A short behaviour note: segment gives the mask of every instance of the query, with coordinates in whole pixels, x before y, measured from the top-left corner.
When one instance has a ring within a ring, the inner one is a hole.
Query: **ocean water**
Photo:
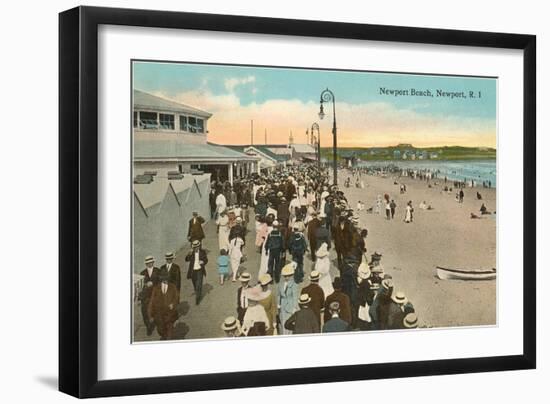
[[[479,187],[483,181],[491,181],[491,187],[496,187],[497,178],[496,177],[496,160],[453,160],[449,161],[441,160],[417,160],[413,161],[409,160],[401,161],[397,160],[395,161],[364,161],[359,164],[360,167],[385,167],[389,165],[397,166],[401,169],[411,169],[424,170],[428,169],[433,172],[438,171],[438,178],[443,180],[446,175],[449,180],[462,180],[466,179],[468,181],[475,180]]]

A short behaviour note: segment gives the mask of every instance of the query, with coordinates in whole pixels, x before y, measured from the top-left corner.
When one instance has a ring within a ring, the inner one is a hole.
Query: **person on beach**
[[[259,291],[255,288],[251,288],[247,293],[248,307],[244,316],[242,326],[242,330],[245,335],[249,336],[251,335],[249,332],[252,328],[256,326],[256,323],[263,323],[266,331],[270,330],[272,326],[264,308],[259,302],[262,298]]]
[[[152,335],[155,325],[150,316],[148,309],[153,289],[156,286],[160,283],[160,269],[154,266],[155,260],[153,256],[150,255],[145,258],[145,269],[140,272],[143,277],[143,286],[138,296],[141,303],[141,312],[144,324],[146,328],[146,332],[148,336]]]
[[[192,242],[196,240],[201,241],[203,240],[205,236],[204,231],[202,226],[205,222],[204,218],[199,215],[197,211],[192,211],[192,218],[189,220],[187,237],[190,242]]]
[[[311,299],[311,303],[309,305],[310,309],[314,312],[320,325],[321,323],[321,314],[324,309],[325,297],[323,290],[319,285],[320,275],[321,274],[317,271],[314,270],[309,274],[310,284],[301,290],[301,295],[305,294],[309,295]]]
[[[168,277],[168,281],[176,287],[177,292],[178,302],[179,302],[181,287],[181,270],[179,266],[173,262],[175,257],[174,252],[166,252],[165,255],[165,261],[167,262],[160,267],[160,274],[166,274]]]
[[[249,283],[252,276],[247,272],[242,272],[239,278],[241,285],[237,291],[237,317],[242,324],[245,314],[248,307],[248,300],[247,295],[249,288]]]
[[[222,324],[221,328],[224,333],[224,337],[231,338],[239,337],[242,336],[242,332],[240,328],[240,324],[239,320],[232,316],[230,316],[226,318]]]
[[[329,321],[331,317],[329,307],[332,302],[338,302],[340,309],[340,318],[350,324],[352,320],[351,307],[350,300],[348,296],[342,290],[342,285],[340,277],[336,277],[333,283],[333,287],[334,291],[326,297],[325,301],[324,320],[325,323]]]
[[[172,338],[174,327],[174,323],[178,317],[177,309],[176,308],[179,301],[179,298],[177,290],[175,286],[169,282],[169,278],[167,273],[162,273],[159,277],[160,283],[153,287],[151,298],[149,302],[148,309],[149,318],[153,320],[161,340],[167,340]]]
[[[392,199],[390,203],[391,219],[394,219],[394,217],[397,205],[393,199]]]
[[[328,249],[326,243],[323,243],[320,247],[315,254],[317,258],[315,262],[315,269],[320,275],[319,282],[319,286],[323,289],[324,297],[328,296],[333,293],[334,289],[333,288],[332,281],[330,273],[330,262]]]
[[[463,190],[462,188],[459,192],[459,203],[463,203],[464,199],[464,195],[465,195]]]
[[[275,281],[278,284],[280,279],[281,263],[281,255],[283,252],[285,243],[284,242],[283,236],[280,230],[278,221],[273,221],[273,229],[267,237],[264,248],[268,256],[267,269],[267,273],[269,273]]]
[[[391,203],[388,198],[387,200],[386,198],[385,202],[385,206],[386,220],[391,220]]]
[[[404,222],[408,223],[412,222],[413,218],[413,212],[414,210],[412,206],[412,201],[409,201],[406,206],[406,210]]]
[[[294,275],[294,279],[297,284],[302,283],[304,276],[303,264],[304,256],[307,250],[307,243],[303,234],[300,230],[299,226],[295,225],[291,236],[288,245],[288,251],[292,256],[292,260],[297,263],[297,267]]]
[[[351,331],[350,324],[340,318],[340,305],[337,301],[333,301],[329,306],[330,319],[323,325],[322,329],[322,333],[340,332]]]
[[[263,274],[259,279],[259,284],[255,287],[259,289],[258,290],[259,298],[260,298],[259,303],[264,309],[268,318],[269,324],[273,325],[272,326],[267,334],[271,334],[276,335],[277,333],[276,326],[277,328],[277,303],[275,293],[271,289],[272,279],[269,274]]]

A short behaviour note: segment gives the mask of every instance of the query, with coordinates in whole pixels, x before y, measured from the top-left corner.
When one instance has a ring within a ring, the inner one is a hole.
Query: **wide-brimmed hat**
[[[234,317],[232,316],[228,316],[224,321],[221,327],[223,331],[229,331],[236,330],[239,326],[240,325],[238,320]]]
[[[407,299],[403,291],[398,291],[394,293],[393,293],[391,297],[391,298],[395,303],[400,304],[405,304],[407,301]]]
[[[393,280],[391,279],[384,279],[381,284],[384,289],[388,290],[394,286],[393,284]]]
[[[250,281],[251,277],[250,273],[246,272],[242,272],[238,279],[242,282],[246,282]]]
[[[259,277],[259,283],[263,286],[268,285],[270,282],[271,284],[272,279],[271,275],[267,273],[263,274]]]
[[[175,257],[174,253],[172,252],[168,252],[166,253],[165,254],[165,259],[174,259]]]
[[[358,277],[362,279],[367,279],[371,276],[371,272],[368,267],[368,265],[364,262],[363,262],[359,265],[358,269],[357,274],[358,272]]]
[[[410,313],[406,315],[403,321],[403,326],[410,329],[419,327],[418,326],[418,319],[416,314],[414,313]]]
[[[149,263],[154,263],[155,261],[154,257],[150,255],[148,256],[146,256],[144,261],[146,264]]]
[[[319,271],[315,270],[311,271],[309,278],[311,281],[318,281],[320,279],[320,275]]]
[[[311,297],[306,293],[301,295],[298,302],[300,305],[304,305],[310,303],[311,301]]]
[[[291,276],[294,274],[295,270],[294,264],[293,266],[292,263],[289,263],[282,268],[281,272],[282,276]]]
[[[200,246],[201,242],[198,240],[194,240],[191,244],[191,245],[193,248],[198,247]]]
[[[328,247],[326,243],[322,243],[321,245],[316,252],[315,255],[320,258],[326,257],[329,253],[328,251]]]

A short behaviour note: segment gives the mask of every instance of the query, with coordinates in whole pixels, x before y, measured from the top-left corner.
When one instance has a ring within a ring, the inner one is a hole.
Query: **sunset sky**
[[[321,130],[321,143],[323,147],[332,145],[331,133],[332,123],[332,104],[325,105],[325,119],[318,119],[320,92],[327,87],[335,93],[339,147],[388,146],[400,143],[410,143],[419,147],[450,145],[496,147],[496,79],[431,76],[399,74],[298,69],[167,63],[134,62],[134,88],[205,110],[213,114],[208,123],[208,141],[222,144],[248,144],[250,140],[250,121],[254,119],[254,142],[260,144],[264,143],[264,131],[267,130],[268,143],[287,143],[291,130],[296,143],[306,143],[306,130],[314,122],[318,122]],[[392,96],[380,94],[380,87],[399,90],[404,89],[430,90],[434,96]],[[450,92],[481,93],[481,98],[452,99],[436,96],[436,89]]]

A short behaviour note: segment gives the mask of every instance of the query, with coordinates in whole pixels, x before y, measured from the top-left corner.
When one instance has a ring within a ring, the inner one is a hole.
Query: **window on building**
[[[159,120],[160,128],[163,129],[169,129],[173,130],[175,129],[174,122],[174,115],[170,114],[165,114],[161,113],[160,115],[159,113]]]
[[[141,111],[139,113],[139,125],[141,129],[158,129],[158,126],[157,113],[153,112],[149,112]]]
[[[204,120],[199,118],[192,117],[188,117],[188,131],[192,133],[204,133]]]
[[[138,113],[139,112],[135,111],[133,113],[133,126],[135,129],[138,125]]]
[[[188,125],[187,116],[180,115],[180,130],[183,131],[188,131]]]

